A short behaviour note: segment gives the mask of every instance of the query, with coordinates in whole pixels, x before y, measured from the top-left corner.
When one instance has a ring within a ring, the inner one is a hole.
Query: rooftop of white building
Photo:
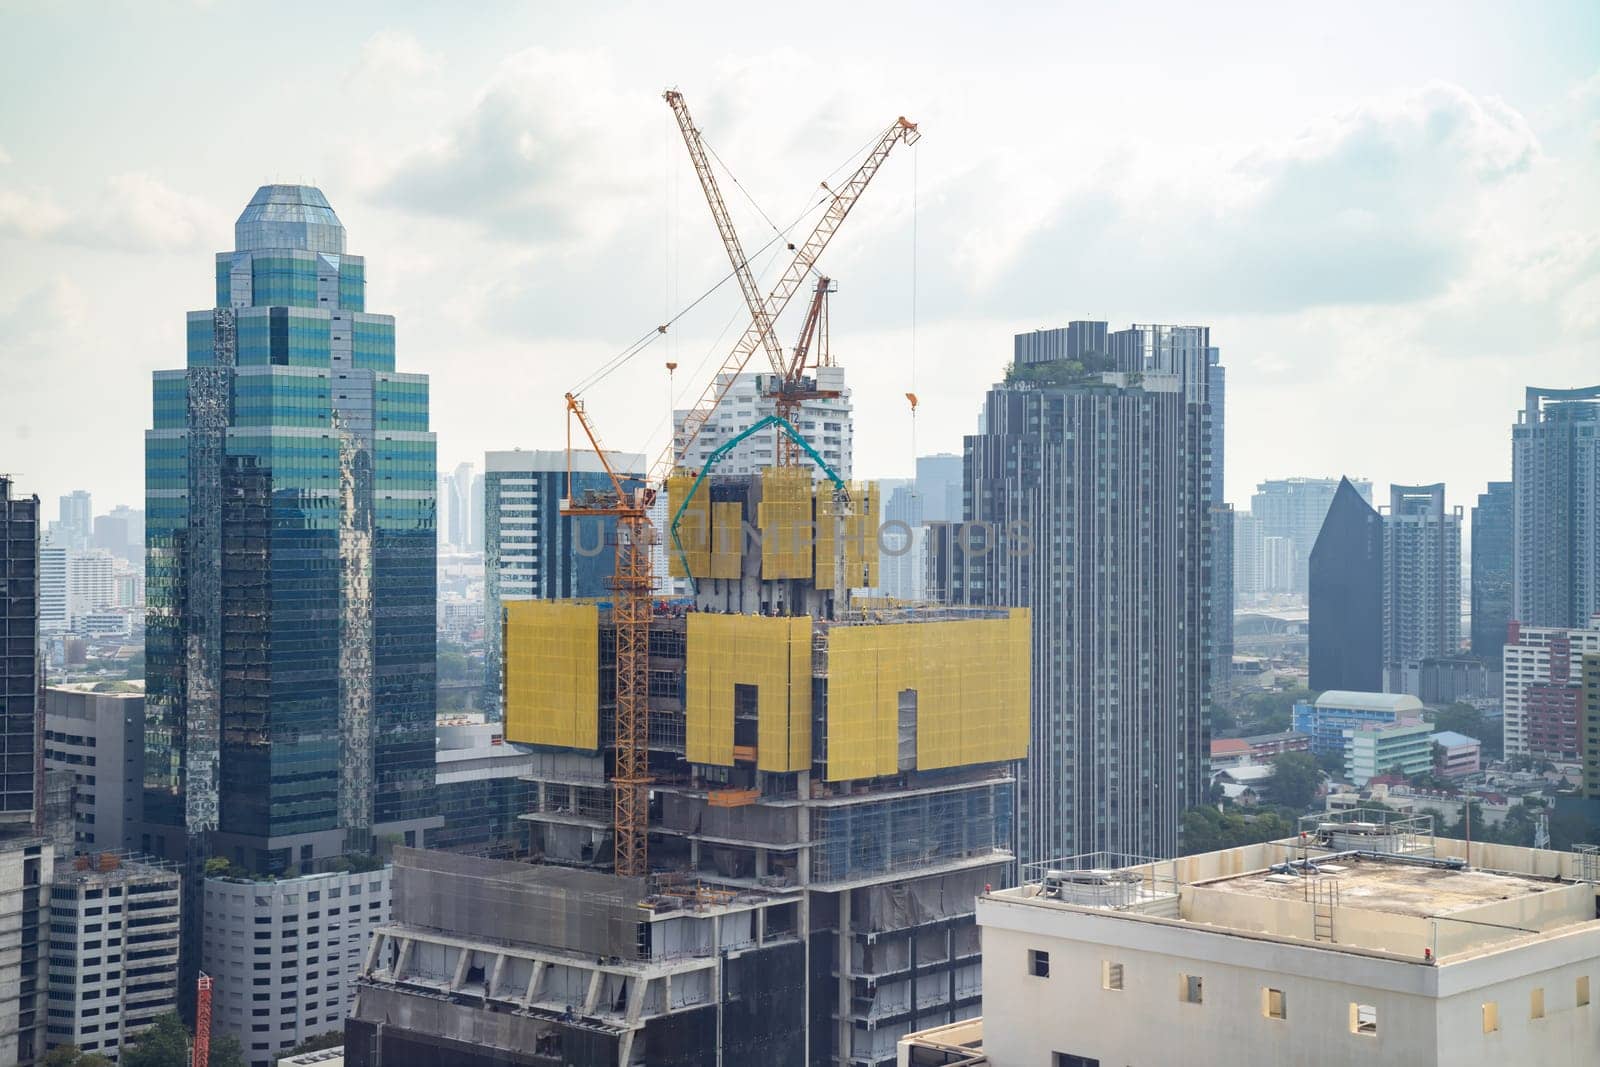
[[[1328,690],[1315,699],[1316,708],[1326,708],[1403,713],[1410,712],[1421,712],[1424,706],[1417,696],[1406,694]]]

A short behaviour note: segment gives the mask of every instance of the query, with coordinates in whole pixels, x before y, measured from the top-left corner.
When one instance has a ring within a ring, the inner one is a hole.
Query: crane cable
[[[584,377],[569,391],[574,398],[601,382],[629,362],[667,332],[669,328],[736,276],[736,271],[732,268],[728,273],[661,325],[653,328]],[[821,184],[824,195],[808,206],[785,228],[779,229],[754,200],[738,180],[709,146],[712,155],[774,231],[774,236],[758,248],[754,255],[746,257],[748,261],[762,254],[779,241],[788,242],[789,233],[811,214],[837,196],[827,185],[882,137],[881,133],[870,138],[831,172]],[[813,264],[810,273],[817,273]]]

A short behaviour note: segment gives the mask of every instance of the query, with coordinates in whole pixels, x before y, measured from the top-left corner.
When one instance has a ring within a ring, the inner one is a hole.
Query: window
[[[1482,1005],[1482,1031],[1486,1034],[1499,1031],[1500,1027],[1497,1002],[1487,1002]]]
[[[1581,1007],[1589,1005],[1590,1001],[1590,988],[1588,976],[1579,976],[1576,980],[1576,1006]]]
[[[1537,1020],[1545,1017],[1544,992],[1543,987],[1536,987],[1531,991],[1530,1000],[1530,1019]]]
[[[1036,977],[1049,977],[1049,952],[1041,950],[1029,950],[1029,973]]]
[[[1375,1006],[1355,1003],[1351,1003],[1349,1007],[1349,1025],[1352,1033],[1372,1036],[1377,1034],[1378,1029],[1377,1010]]]
[[[1121,991],[1123,987],[1123,964],[1103,960],[1102,987],[1107,990]]]
[[[1054,1052],[1053,1057],[1052,1067],[1100,1067],[1100,1061],[1096,1058],[1058,1052]]]
[[[1286,1019],[1286,999],[1283,990],[1268,988],[1262,988],[1262,1005],[1263,1015],[1268,1018],[1282,1020]]]
[[[1199,976],[1180,974],[1180,987],[1179,991],[1180,1001],[1187,1003],[1198,1004],[1203,1003],[1203,978]]]

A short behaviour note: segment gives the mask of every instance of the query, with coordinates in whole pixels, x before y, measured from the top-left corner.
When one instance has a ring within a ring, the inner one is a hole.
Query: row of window
[[[1372,1037],[1378,1033],[1378,1013],[1375,1005],[1350,1002],[1348,1016],[1350,1033]],[[1262,986],[1260,993],[1261,1012],[1265,1018],[1287,1020],[1287,997],[1284,990]],[[1178,978],[1178,998],[1180,1002],[1199,1005],[1204,1003],[1204,976],[1179,972]],[[1124,987],[1124,968],[1122,963],[1104,960],[1102,964],[1101,985],[1106,991],[1122,991]],[[1031,976],[1047,978],[1050,974],[1050,959],[1047,950],[1029,950],[1028,965]],[[1499,1002],[1491,1001],[1481,1005],[1482,1031],[1486,1034],[1500,1031]],[[1545,989],[1537,986],[1530,993],[1529,1019],[1536,1020],[1545,1018]],[[1590,979],[1586,975],[1576,977],[1574,1006],[1580,1008],[1590,1005]]]

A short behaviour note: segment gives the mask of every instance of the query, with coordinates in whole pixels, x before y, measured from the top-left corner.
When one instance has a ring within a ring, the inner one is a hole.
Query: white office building
[[[45,689],[45,769],[70,773],[73,781],[74,852],[130,850],[144,847],[140,839],[143,804],[144,735],[144,696],[141,682],[134,692],[106,693],[94,692],[92,683],[54,685]]]
[[[853,441],[851,393],[844,383],[844,368],[827,367],[827,388],[841,395],[805,401],[796,416],[795,427],[841,478],[850,480],[853,463]],[[770,374],[740,373],[684,457],[684,465],[696,469],[704,467],[712,452],[775,410],[764,388]],[[777,442],[781,432],[773,426],[749,437],[722,458],[715,470],[722,475],[754,474],[777,463]],[[675,411],[674,430],[681,440],[688,411]],[[816,477],[826,477],[818,468]]]
[[[980,896],[977,915],[983,932],[984,1019],[913,1035],[900,1044],[899,1064],[1083,1067],[1180,1064],[1186,1067],[1237,1067],[1260,1064],[1330,1067],[1508,1067],[1513,1064],[1582,1065],[1600,1063],[1600,1017],[1593,998],[1600,980],[1600,920],[1596,920],[1593,856],[1432,838],[1427,817],[1383,824],[1383,812],[1356,811],[1314,830],[1306,846],[1293,839],[1168,860],[1123,864],[1102,855],[1026,871],[1022,886]]]
[[[333,872],[267,881],[215,876],[205,879],[202,969],[213,977],[213,1040],[225,1034],[239,1038],[249,1067],[272,1067],[278,1055],[312,1037],[340,1030],[372,931],[389,918],[391,902],[391,867],[369,871]]]
[[[51,922],[47,1024],[47,1045],[71,1044],[118,1062],[121,1045],[153,1024],[159,1016],[177,1009],[181,880],[177,868],[107,852],[58,863],[49,897]]]

